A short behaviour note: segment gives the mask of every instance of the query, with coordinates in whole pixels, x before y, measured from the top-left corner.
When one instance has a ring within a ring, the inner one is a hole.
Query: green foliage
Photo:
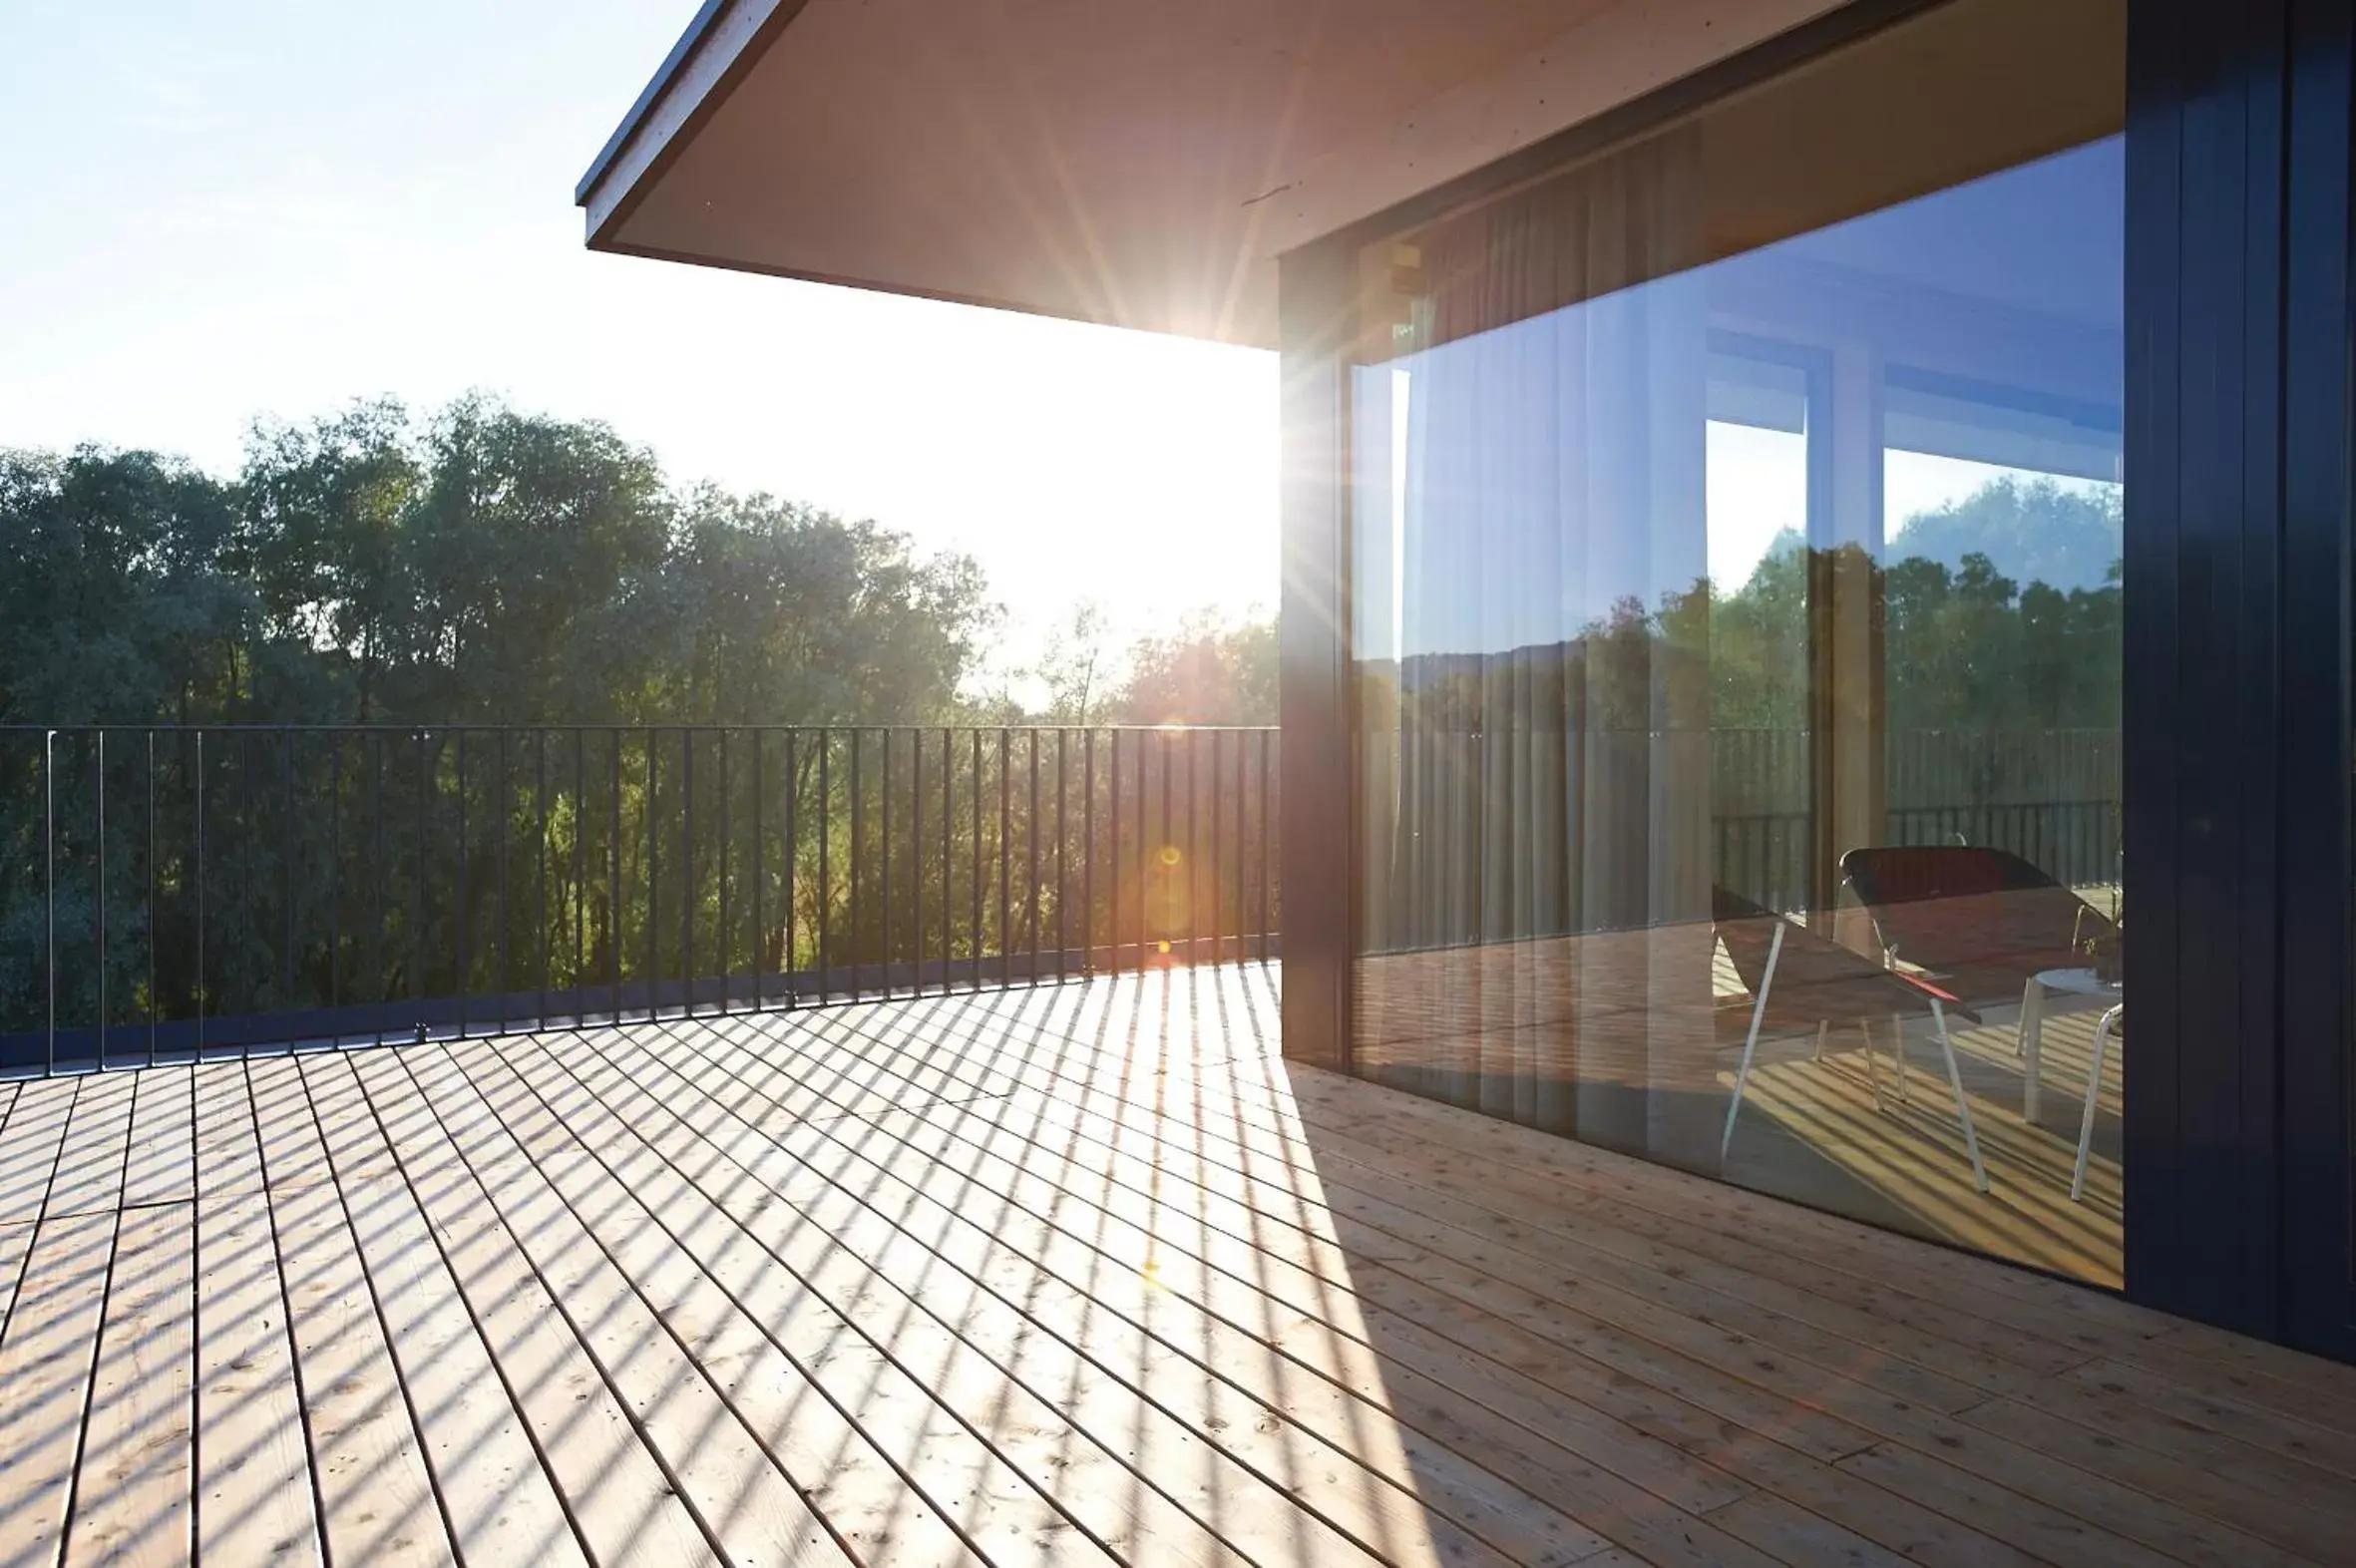
[[[1277,627],[1272,618],[1229,625],[1206,613],[1194,616],[1174,634],[1141,638],[1131,650],[1128,679],[1115,705],[1121,721],[1140,724],[1271,724],[1277,722]]]
[[[919,720],[950,712],[989,615],[980,570],[966,557],[921,557],[905,535],[765,497],[671,488],[651,455],[599,424],[528,415],[474,396],[421,420],[392,402],[364,403],[305,425],[256,428],[240,475],[223,482],[156,454],[85,448],[66,456],[0,453],[0,722],[534,722]]]

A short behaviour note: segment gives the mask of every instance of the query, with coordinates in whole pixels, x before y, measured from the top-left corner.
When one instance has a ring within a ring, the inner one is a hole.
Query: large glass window
[[[2119,0],[1956,0],[1643,138],[1365,248],[1353,400],[1353,613],[1358,833],[1352,1062],[1377,1079],[1816,1205],[2101,1282],[2120,1279],[2119,770],[2124,4]]]

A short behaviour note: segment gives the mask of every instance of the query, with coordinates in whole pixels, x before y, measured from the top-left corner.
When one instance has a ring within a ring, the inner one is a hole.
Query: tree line
[[[988,682],[1003,617],[970,557],[921,551],[906,534],[776,498],[671,483],[651,454],[598,423],[552,419],[472,396],[428,415],[373,401],[307,423],[256,427],[232,477],[148,451],[0,452],[0,1034],[45,1024],[54,972],[68,1025],[228,1016],[590,985],[654,987],[700,977],[1000,959],[1089,942],[1141,952],[1217,920],[1239,933],[1271,866],[1238,858],[1266,805],[1237,736],[1210,752],[1130,736],[1116,762],[1109,735],[1063,737],[1054,724],[1272,722],[1273,633],[1203,620],[1118,650],[1098,613],[1049,649],[1024,689]],[[375,725],[366,734],[304,730],[146,734],[155,725]],[[1166,865],[1163,850],[1225,826],[1223,855]],[[1106,856],[1128,856],[1129,885],[1114,888]],[[800,737],[756,726],[824,726]]]

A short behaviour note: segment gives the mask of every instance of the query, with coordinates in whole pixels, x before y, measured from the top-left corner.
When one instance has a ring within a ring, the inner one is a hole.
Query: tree
[[[1144,724],[1274,724],[1278,718],[1276,624],[1271,618],[1227,624],[1207,610],[1192,615],[1176,633],[1139,639],[1131,650],[1129,675],[1115,707],[1124,722]]]

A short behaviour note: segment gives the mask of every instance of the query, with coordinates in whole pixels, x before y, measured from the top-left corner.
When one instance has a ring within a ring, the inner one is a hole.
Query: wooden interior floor
[[[0,1562],[874,1563],[1131,1561],[1159,1563],[2349,1563],[2356,1536],[2356,1372],[2146,1313],[2111,1297],[1277,1059],[1274,977],[1254,967],[737,1018],[167,1067],[0,1086]]]

